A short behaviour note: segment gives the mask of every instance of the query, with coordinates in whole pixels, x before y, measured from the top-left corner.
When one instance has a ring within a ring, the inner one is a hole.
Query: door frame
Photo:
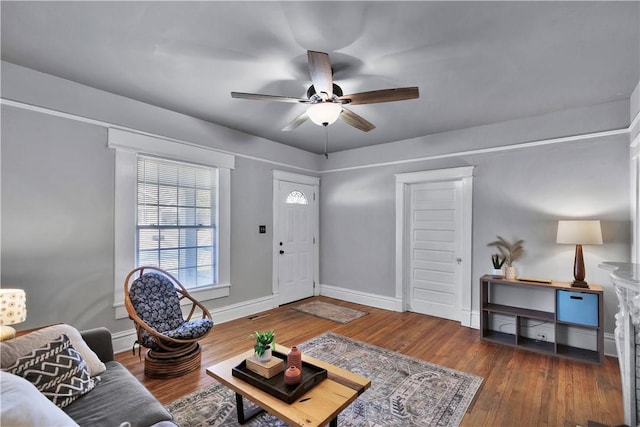
[[[315,296],[319,295],[319,247],[320,243],[319,238],[319,192],[320,178],[311,176],[277,170],[273,170],[273,197],[272,250],[272,282],[273,304],[274,308],[280,306],[279,287],[279,250],[278,227],[280,215],[279,203],[278,198],[280,182],[309,185],[314,187],[314,198],[310,200],[312,221],[308,225],[312,228],[313,244],[312,264],[313,272],[313,292]]]
[[[472,198],[474,165],[462,167],[396,174],[396,281],[396,299],[400,301],[401,311],[406,311],[408,304],[408,292],[409,282],[408,277],[409,259],[408,255],[409,247],[409,227],[410,223],[407,216],[411,213],[407,208],[409,201],[409,185],[414,184],[447,181],[459,182],[461,186],[462,198],[462,267],[460,287],[457,291],[459,295],[459,310],[458,317],[462,325],[472,327],[472,295],[473,287],[471,278],[472,270]]]

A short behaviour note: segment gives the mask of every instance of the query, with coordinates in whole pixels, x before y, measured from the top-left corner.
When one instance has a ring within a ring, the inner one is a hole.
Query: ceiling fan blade
[[[310,99],[281,96],[249,93],[235,92],[231,92],[232,99],[233,98],[247,99],[254,100],[276,101],[280,102],[301,103],[310,103]]]
[[[298,127],[307,120],[308,120],[308,116],[306,111],[305,111],[289,123],[283,128],[282,127],[282,131],[290,131],[295,129]]]
[[[365,132],[371,131],[371,130],[375,129],[375,126],[362,117],[351,111],[343,107],[342,112],[339,117],[341,119],[346,123],[356,128]]]
[[[349,104],[355,105],[377,103],[414,99],[419,98],[419,92],[418,87],[404,87],[406,88],[401,88],[377,90],[346,95],[339,97],[339,100]]]
[[[310,73],[316,93],[319,95],[323,92],[327,94],[328,99],[331,99],[333,95],[333,85],[331,63],[328,53],[313,51],[308,51],[308,62]]]

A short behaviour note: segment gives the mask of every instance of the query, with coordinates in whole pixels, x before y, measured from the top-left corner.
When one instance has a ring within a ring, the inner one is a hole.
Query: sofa
[[[0,423],[3,427],[16,426],[35,426],[148,427],[177,427],[171,415],[163,406],[123,365],[115,361],[110,330],[103,327],[80,332],[71,326],[62,324],[40,329],[25,335],[0,343],[0,397],[2,404],[0,411]]]

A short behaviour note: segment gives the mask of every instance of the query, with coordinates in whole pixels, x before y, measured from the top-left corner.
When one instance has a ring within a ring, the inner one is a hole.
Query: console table
[[[625,425],[634,426],[640,421],[640,395],[639,391],[640,385],[640,264],[626,263],[606,262],[599,265],[600,268],[611,271],[610,277],[615,288],[619,303],[619,310],[615,317],[616,321],[615,336],[616,345],[621,374]]]
[[[507,345],[531,351],[599,365],[604,359],[603,290],[600,286],[590,284],[588,289],[572,287],[569,283],[559,282],[543,283],[531,281],[495,278],[489,274],[480,278],[480,324],[480,340]],[[552,330],[552,336],[532,337],[522,331],[529,322],[548,325]],[[497,315],[509,318],[509,323],[514,325],[514,333],[506,332],[492,326],[492,318]],[[586,345],[573,343],[569,332],[573,330],[584,331],[586,336],[590,335],[594,338]],[[509,296],[520,304],[505,301],[505,296]]]

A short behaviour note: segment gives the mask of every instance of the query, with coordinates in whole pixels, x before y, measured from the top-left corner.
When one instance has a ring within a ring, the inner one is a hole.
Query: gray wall
[[[525,239],[525,256],[516,264],[518,275],[572,281],[574,246],[555,244],[558,219],[593,218],[602,220],[604,245],[600,246],[585,246],[587,281],[605,286],[605,332],[613,332],[617,301],[607,273],[597,268],[598,263],[607,260],[628,261],[630,256],[629,143],[627,134],[594,138],[579,138],[575,141],[482,153],[465,153],[471,146],[498,147],[522,142],[523,135],[519,130],[548,137],[569,128],[576,134],[628,127],[628,102],[598,106],[590,111],[563,112],[560,116],[571,121],[560,120],[552,115],[437,135],[420,141],[423,145],[414,150],[423,156],[439,156],[444,145],[463,154],[408,163],[409,151],[399,143],[331,155],[321,183],[321,283],[361,292],[393,297],[395,293],[395,174],[474,165],[473,199],[472,288],[472,309],[477,312],[479,303],[478,278],[490,271],[491,248],[485,246],[499,234],[509,240]],[[343,170],[339,168],[356,168],[367,163],[381,166]],[[383,165],[397,160],[405,161],[399,164]]]
[[[476,165],[474,185],[473,281],[490,269],[488,243],[496,234],[525,240],[526,255],[518,265],[520,274],[570,280],[573,249],[554,244],[556,219],[585,215],[603,220],[604,245],[585,248],[587,280],[608,286],[606,273],[594,267],[602,260],[625,261],[629,259],[629,182],[628,135],[595,138],[544,146],[487,153],[464,152],[471,149],[502,146],[556,137],[628,127],[629,102],[620,102],[543,116],[332,154],[328,159],[175,113],[2,62],[2,97],[238,153],[232,175],[231,296],[213,302],[214,309],[271,294],[272,168],[301,172],[321,169],[320,228],[321,283],[386,296],[394,295],[394,259],[395,173]],[[19,330],[61,321],[83,328],[103,325],[115,332],[132,329],[130,320],[114,320],[113,299],[113,221],[114,153],[107,148],[106,123],[87,123],[2,105],[1,162],[1,280],[2,286],[18,285],[27,291],[29,317]],[[606,288],[607,332],[611,332],[615,300],[612,289]],[[392,161],[405,163],[340,171],[344,168]],[[268,234],[257,234],[258,224],[267,224]],[[443,156],[414,163],[416,157]],[[477,308],[477,289],[474,285],[473,304]],[[285,168],[279,162],[296,166]]]
[[[1,281],[2,287],[18,286],[27,292],[27,321],[15,326],[20,330],[64,321],[80,328],[105,326],[116,332],[130,330],[134,325],[127,319],[115,320],[113,286],[125,278],[114,278],[114,184],[115,154],[107,146],[107,124],[90,121],[89,123],[9,106],[2,104],[1,111]],[[241,154],[236,157],[236,168],[231,171],[231,287],[229,297],[212,301],[208,304],[212,309],[271,295],[272,193],[272,169],[301,172],[280,162],[316,169],[318,156],[208,123],[8,64],[2,62],[2,84],[4,97],[138,129]],[[267,225],[267,234],[258,234],[259,224]],[[243,156],[252,154],[269,161],[258,161]]]

